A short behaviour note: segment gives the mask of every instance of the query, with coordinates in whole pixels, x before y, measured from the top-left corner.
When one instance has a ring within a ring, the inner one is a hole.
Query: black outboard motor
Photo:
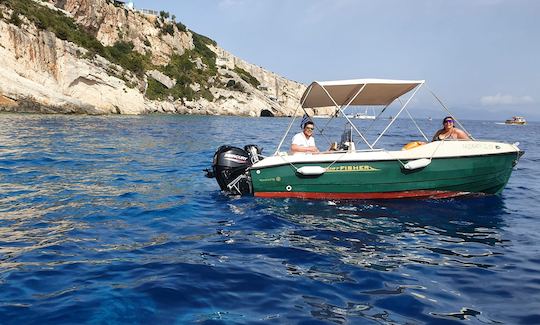
[[[215,177],[221,189],[221,190],[233,195],[239,195],[252,194],[252,186],[251,179],[247,170],[252,165],[262,158],[260,155],[261,151],[256,145],[246,145],[243,149],[227,145],[223,145],[216,150],[213,159],[212,170],[206,169],[206,177],[213,178]]]

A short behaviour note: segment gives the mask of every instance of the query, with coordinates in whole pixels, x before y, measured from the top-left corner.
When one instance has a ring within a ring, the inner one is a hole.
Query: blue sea
[[[87,116],[0,114],[0,324],[447,324],[540,324],[540,220],[538,211],[540,194],[540,122],[521,126],[500,125],[493,121],[462,121],[475,138],[519,143],[525,152],[502,195],[440,200],[340,201],[227,197],[220,192],[216,181],[204,177],[203,169],[210,167],[213,154],[222,143],[234,145],[259,144],[266,155],[273,153],[291,119],[189,116]],[[383,144],[397,148],[409,141],[422,139],[404,118],[384,137]],[[431,136],[441,124],[438,120],[418,122]],[[317,139],[320,149],[326,148],[326,139],[320,135]],[[315,120],[319,128],[326,127],[326,120]],[[300,131],[296,121],[292,131]]]

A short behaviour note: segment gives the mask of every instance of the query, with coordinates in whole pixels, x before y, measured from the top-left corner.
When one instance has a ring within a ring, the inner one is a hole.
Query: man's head
[[[314,128],[314,123],[311,121],[309,121],[304,124],[303,134],[304,133],[306,137],[308,137],[312,136]]]

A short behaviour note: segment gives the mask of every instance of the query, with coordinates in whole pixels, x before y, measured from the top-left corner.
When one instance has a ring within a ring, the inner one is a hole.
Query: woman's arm
[[[468,135],[463,131],[459,129],[455,129],[456,135],[457,135],[457,139],[469,140],[470,139]]]
[[[433,141],[437,141],[440,139],[438,138],[441,133],[442,130],[438,130],[435,134],[432,139],[432,143]]]

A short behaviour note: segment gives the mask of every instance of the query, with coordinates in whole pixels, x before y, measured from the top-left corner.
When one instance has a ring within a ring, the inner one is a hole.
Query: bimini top
[[[321,82],[313,81],[301,97],[302,108],[311,108],[332,106],[355,105],[389,105],[396,99],[410,91],[420,84],[424,84],[425,80],[400,80],[378,79],[357,79],[353,80],[327,81]]]

